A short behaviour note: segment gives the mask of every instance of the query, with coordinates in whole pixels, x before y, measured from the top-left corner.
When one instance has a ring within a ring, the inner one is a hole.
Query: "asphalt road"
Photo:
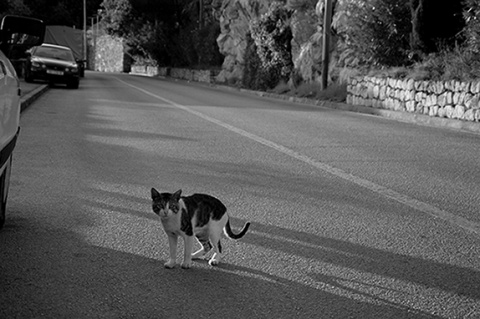
[[[124,75],[88,73],[77,91],[59,87],[50,89],[21,116],[22,131],[15,151],[6,227],[0,234],[0,318],[413,318],[480,318],[480,136],[446,129],[424,127],[371,116],[285,102],[203,85]],[[225,255],[221,266],[211,268],[205,261],[195,262],[191,270],[164,269],[169,247],[160,222],[150,209],[150,187],[163,191],[183,190],[184,194],[210,193],[226,204],[236,230],[246,221],[253,222],[250,231],[240,241],[224,240]]]

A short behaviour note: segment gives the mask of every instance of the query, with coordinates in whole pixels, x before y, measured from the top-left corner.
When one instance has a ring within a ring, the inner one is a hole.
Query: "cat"
[[[204,194],[194,194],[190,196],[181,196],[182,190],[172,193],[160,193],[154,188],[151,189],[152,204],[152,209],[160,218],[169,241],[170,257],[169,261],[165,263],[165,268],[175,268],[176,262],[177,240],[180,235],[184,241],[184,258],[181,267],[187,269],[191,267],[192,263],[192,259],[201,259],[213,248],[214,253],[208,263],[212,266],[218,265],[221,259],[222,249],[220,241],[222,229],[229,238],[234,239],[242,238],[249,229],[250,223],[246,223],[241,231],[237,234],[233,233],[229,222],[229,218],[226,212],[226,208],[222,202],[216,198],[212,196]],[[192,254],[194,235],[202,246],[201,249]]]

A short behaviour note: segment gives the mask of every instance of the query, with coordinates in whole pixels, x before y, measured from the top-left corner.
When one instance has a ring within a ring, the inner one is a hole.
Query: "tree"
[[[258,56],[261,62],[259,73],[261,74],[262,82],[257,84],[259,89],[266,89],[275,87],[282,80],[286,82],[289,80],[293,67],[291,48],[292,32],[290,28],[290,19],[292,11],[286,8],[283,2],[275,1],[270,6],[268,12],[261,16],[260,19],[252,21],[250,25],[250,31],[256,47]]]
[[[153,0],[104,0],[101,6],[105,7],[103,21],[105,22],[108,33],[124,38],[129,48],[129,53],[142,63],[150,63],[160,65],[194,67],[200,65],[204,66],[221,65],[223,58],[220,54],[216,42],[216,38],[220,31],[218,23],[212,16],[211,1],[204,0],[203,13],[199,12],[198,2],[174,0],[157,1]],[[201,15],[203,23],[198,23]]]
[[[413,29],[411,39],[411,46],[413,50],[428,54],[429,53],[438,52],[442,49],[452,47],[456,44],[457,39],[457,35],[461,32],[465,25],[462,14],[463,7],[462,0],[410,0]]]
[[[409,35],[411,31],[411,17],[408,3],[403,0],[367,0],[365,1],[353,1],[347,4],[348,17],[348,25],[342,28],[345,30],[343,35],[347,48],[342,54],[341,58],[347,66],[368,65],[398,66],[408,63],[408,54],[410,49],[409,42]]]
[[[72,26],[78,29],[83,29],[83,1],[79,0],[0,0],[0,15],[11,14],[37,18],[43,20],[48,25],[61,25]],[[92,16],[96,14],[102,0],[87,0],[87,16]]]
[[[471,51],[476,54],[480,53],[480,2],[477,0],[465,0],[464,17],[466,25],[465,30],[465,35],[467,48]]]
[[[28,16],[32,13],[31,12],[30,8],[26,5],[25,5],[23,0],[6,0],[8,1],[3,2],[5,1],[0,2],[0,18],[4,16],[5,15],[10,14]]]

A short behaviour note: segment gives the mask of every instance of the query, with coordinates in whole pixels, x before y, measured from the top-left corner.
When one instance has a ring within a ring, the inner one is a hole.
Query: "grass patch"
[[[346,101],[347,93],[347,84],[345,83],[336,84],[338,83],[329,86],[324,90],[322,90],[317,93],[317,99],[324,100],[339,102],[344,102]]]
[[[305,83],[301,83],[296,87],[292,87],[288,84],[284,82],[280,82],[274,89],[270,90],[270,92],[278,94],[282,94],[304,98],[307,98],[339,102],[343,102],[346,100],[347,92],[347,83],[332,84],[324,90],[321,89],[321,85],[315,82]]]
[[[282,80],[275,88],[271,90],[272,93],[281,94],[288,94],[291,92],[291,88],[290,87],[286,82]]]
[[[440,52],[425,56],[422,60],[415,63],[410,66],[391,68],[372,69],[360,71],[360,74],[364,74],[368,76],[396,78],[398,79],[409,78],[416,80],[420,80],[447,81],[452,80],[467,81],[478,80],[480,77],[480,55],[470,50],[457,47],[449,50],[445,49]]]

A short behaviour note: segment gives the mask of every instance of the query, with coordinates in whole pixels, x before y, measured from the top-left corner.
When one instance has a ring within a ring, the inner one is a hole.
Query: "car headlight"
[[[45,68],[45,65],[36,61],[32,61],[32,67],[39,68]]]
[[[74,67],[66,68],[65,70],[66,72],[70,72],[74,73],[78,72],[78,67],[76,66],[72,66]]]

